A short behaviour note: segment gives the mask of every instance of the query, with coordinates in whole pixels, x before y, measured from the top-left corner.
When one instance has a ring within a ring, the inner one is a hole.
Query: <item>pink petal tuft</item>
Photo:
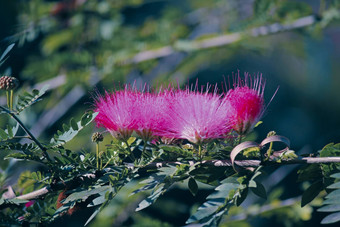
[[[193,143],[199,143],[206,142],[210,140],[224,137],[229,131],[229,127],[227,119],[228,107],[222,103],[219,96],[215,93],[211,94],[204,92],[191,91],[187,89],[186,91],[176,91],[169,103],[168,110],[167,130],[164,132],[163,136],[169,138],[182,139],[186,139]]]
[[[260,119],[262,117],[265,108],[263,94],[264,86],[265,86],[261,76],[255,78],[252,84],[252,78],[247,74],[245,75],[245,79],[243,82],[239,77],[237,82],[234,83],[234,89],[229,90],[226,95],[225,99],[226,103],[230,106],[230,114],[229,118],[231,122],[232,127],[237,133],[241,135],[246,134],[252,130],[255,125]],[[250,85],[248,85],[248,80],[250,80]]]

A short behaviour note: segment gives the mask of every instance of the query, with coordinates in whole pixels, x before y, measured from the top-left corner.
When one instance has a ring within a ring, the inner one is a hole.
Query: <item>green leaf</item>
[[[337,144],[331,143],[329,144],[328,144],[322,149],[320,153],[320,157],[330,157],[334,156],[332,157],[340,156],[340,143]]]
[[[192,196],[196,196],[196,195],[198,191],[198,186],[194,178],[189,178],[188,185],[190,192],[194,195]]]
[[[91,207],[100,205],[106,202],[107,201],[109,200],[107,199],[112,199],[113,197],[112,195],[110,196],[106,196],[113,193],[112,192],[112,190],[108,190],[106,191],[100,192],[98,197],[92,200],[90,204],[87,205],[87,207]]]
[[[263,185],[260,183],[254,180],[252,180],[249,182],[249,186],[253,193],[258,196],[262,198],[267,199],[267,194],[265,189]]]
[[[130,137],[127,141],[127,142],[129,145],[133,144],[136,140],[138,138],[134,137]]]
[[[159,147],[165,151],[170,152],[176,152],[181,153],[183,152],[181,148],[177,146],[166,145],[162,145]]]
[[[216,212],[219,207],[219,206],[223,205],[223,200],[219,200],[215,199],[216,200],[210,200],[206,202],[200,207],[198,209],[195,214],[190,217],[186,222],[186,224],[189,224],[198,221],[202,220],[212,215]]]
[[[94,219],[96,215],[101,211],[101,207],[100,207],[96,209],[89,218],[86,222],[84,226],[87,226],[93,219],[93,217]]]
[[[6,59],[4,59],[8,53],[12,50],[15,45],[14,43],[12,44],[10,44],[5,50],[2,54],[0,58],[0,66],[4,63]]]
[[[325,198],[330,199],[340,199],[340,189],[336,190],[335,190],[328,194]]]
[[[0,128],[0,141],[2,141],[2,142],[13,138],[16,134],[19,128],[19,124],[18,123],[13,127],[12,127],[9,125],[6,126],[7,129],[4,130]]]
[[[65,124],[62,125],[64,131],[69,131],[70,130],[70,126],[69,126]]]
[[[29,157],[25,154],[19,153],[13,153],[8,155],[7,155],[5,159],[9,158],[24,159],[28,158]]]
[[[246,198],[248,194],[248,188],[244,188],[243,190],[239,190],[241,191],[235,194],[236,195],[235,198],[235,204],[238,206],[240,206],[242,203]]]
[[[159,169],[159,172],[151,175],[146,179],[138,183],[143,184],[147,184],[142,187],[132,192],[130,195],[133,195],[140,192],[150,190],[156,188],[156,187],[164,182],[168,176],[173,175],[176,171],[177,170],[175,167],[171,166],[172,167],[164,167]]]
[[[339,204],[339,201],[335,199],[326,199],[323,203],[323,205],[333,204],[336,205],[334,204]]]
[[[94,113],[91,111],[90,111],[86,113],[81,117],[80,126],[84,126],[83,127],[87,125],[96,117],[98,113]]]
[[[25,92],[23,95],[19,95],[17,105],[15,109],[16,109],[16,114],[18,114],[28,107],[37,102],[40,101],[40,97],[45,94],[48,89],[49,85],[46,85],[39,90],[34,89],[32,92],[32,93]]]
[[[23,204],[29,202],[29,200],[18,199],[16,198],[10,199],[6,199],[0,198],[0,205],[9,204],[13,204],[18,205]]]
[[[213,199],[225,198],[229,198],[231,197],[227,195],[240,185],[236,180],[237,179],[233,177],[229,177],[221,182],[222,184],[215,188],[215,192],[211,194],[207,197],[208,200]],[[228,196],[225,196],[226,195]]]
[[[78,125],[77,123],[74,119],[73,117],[70,121],[70,124],[73,129],[74,130],[78,130],[78,128],[79,130]]]
[[[324,188],[322,181],[318,181],[314,183],[303,193],[301,201],[301,207],[303,207],[307,204],[311,202]]]
[[[330,177],[340,179],[340,173],[336,173],[331,175],[330,176]]]
[[[171,176],[172,176],[176,173],[177,169],[176,167],[165,167],[160,169],[160,172],[152,175],[147,179],[141,182],[142,183],[146,183],[146,185],[141,188],[134,191],[131,195],[135,194],[139,192],[148,190],[153,189],[153,190],[150,196],[149,196],[141,202],[139,204],[137,208],[136,207],[136,211],[139,211],[153,204],[159,197],[160,196],[166,192],[172,184],[176,182],[175,180],[171,180]]]
[[[10,142],[12,143],[6,142],[2,144],[0,144],[0,149],[4,150],[17,151],[22,151],[24,154],[29,155],[33,155],[35,151],[38,151],[38,147],[34,144],[33,143],[27,144],[22,144],[15,142]],[[40,156],[40,153],[39,154]]]
[[[317,211],[320,212],[331,212],[340,211],[340,204],[333,204],[325,206],[324,206],[318,209]]]
[[[87,207],[91,207],[96,206],[102,204],[106,201],[105,194],[103,195],[98,197],[93,200]]]
[[[336,212],[338,213],[334,213],[327,216],[321,221],[321,224],[329,224],[334,223],[340,221],[340,212]]]
[[[237,181],[237,177],[229,177],[222,181],[220,186],[218,186],[212,194],[207,197],[207,201],[200,206],[196,212],[186,221],[186,225],[194,222],[198,222],[204,225],[212,225],[212,223],[217,226],[223,214],[227,212],[233,200],[235,193],[237,193],[240,185]]]
[[[323,176],[321,168],[319,164],[310,164],[312,165],[307,165],[298,170],[298,175],[299,173],[298,180],[296,181],[300,182],[309,181],[315,181],[318,179],[322,178]]]
[[[7,133],[5,132],[6,131],[0,128],[0,139],[3,140],[7,140],[8,138],[8,136]]]
[[[326,188],[333,189],[340,189],[340,182],[336,182],[336,183],[330,185]]]
[[[64,131],[62,132],[58,130],[56,134],[53,137],[50,142],[50,145],[54,148],[58,147],[63,145],[74,138],[81,130],[91,122],[92,122],[97,115],[99,113],[95,113],[89,112],[84,114],[81,118],[81,120],[76,123],[72,119],[70,123],[71,127],[67,125],[63,124]],[[77,126],[74,125],[76,124]]]
[[[93,195],[108,191],[112,190],[111,189],[111,186],[102,186],[91,190],[87,190],[79,192],[76,192],[71,194],[64,200],[63,204],[66,204],[75,201],[84,199],[90,196],[91,195]]]
[[[161,186],[154,191],[153,190],[152,194],[145,199],[141,202],[139,204],[137,208],[136,207],[136,211],[139,211],[148,207],[154,203],[159,197],[161,195],[168,189],[163,186]]]
[[[7,132],[5,133],[7,133],[9,138],[13,138],[14,137],[12,127],[11,128],[8,124],[7,126]]]

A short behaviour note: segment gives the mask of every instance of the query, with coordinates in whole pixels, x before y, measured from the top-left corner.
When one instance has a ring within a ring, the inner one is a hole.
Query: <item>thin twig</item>
[[[15,119],[15,120],[21,127],[29,136],[37,145],[42,151],[45,158],[49,161],[51,161],[51,160],[47,152],[47,150],[34,136],[30,131],[30,130],[26,128],[26,127],[21,121],[14,113],[10,111],[6,108],[2,106],[0,106],[1,109],[7,113],[12,117]]]
[[[33,139],[29,136],[14,136],[13,139],[28,139],[32,140]]]

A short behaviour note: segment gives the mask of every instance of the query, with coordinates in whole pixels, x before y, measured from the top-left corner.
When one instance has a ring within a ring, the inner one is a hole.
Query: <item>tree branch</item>
[[[244,32],[239,32],[218,36],[211,38],[203,40],[193,41],[179,41],[174,44],[174,46],[165,46],[158,49],[152,50],[143,51],[137,54],[133,57],[125,61],[121,62],[122,65],[134,64],[154,59],[165,57],[175,53],[179,51],[191,51],[210,48],[218,47],[228,45],[249,37],[254,37],[263,36],[305,27],[313,24],[317,21],[314,15],[304,17],[300,18],[288,24],[284,24],[276,23],[266,26],[262,26],[251,29]],[[181,45],[181,44],[185,44],[185,47]]]
[[[96,180],[100,177],[106,172],[110,170],[109,168],[103,170],[78,176],[68,181],[55,183],[38,190],[32,192],[27,194],[15,197],[17,199],[23,199],[27,200],[38,199],[50,192],[61,190],[66,188],[70,189],[75,188],[82,184],[87,180]],[[279,162],[271,160],[267,161],[263,163],[259,160],[238,160],[234,162],[241,167],[258,167],[262,165],[267,166],[287,165],[292,164],[319,164],[336,163],[340,163],[340,157],[304,157],[300,158],[291,160],[282,160]],[[199,162],[203,165],[219,167],[231,167],[232,165],[231,160],[212,160]],[[141,169],[152,169],[164,167],[168,165],[179,165],[185,163],[179,162],[159,162],[157,163],[153,163]],[[125,163],[126,167],[131,169],[138,168],[131,163]],[[191,161],[185,164],[193,165],[197,164],[197,162]],[[3,208],[1,205],[0,209]]]

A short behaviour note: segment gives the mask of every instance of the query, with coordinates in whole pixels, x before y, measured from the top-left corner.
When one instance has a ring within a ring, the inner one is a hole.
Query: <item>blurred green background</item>
[[[340,128],[340,63],[340,26],[340,2],[322,0],[300,1],[266,0],[168,0],[60,0],[0,0],[0,50],[4,51],[9,44],[17,43],[5,64],[1,66],[0,73],[18,77],[23,89],[39,88],[44,84],[50,84],[50,90],[42,102],[26,112],[23,120],[41,140],[48,139],[65,122],[92,108],[94,94],[124,83],[150,84],[157,86],[166,83],[177,82],[181,85],[198,80],[199,84],[213,83],[219,86],[234,72],[261,73],[266,80],[265,97],[268,103],[278,86],[278,93],[270,104],[261,124],[252,135],[261,141],[271,129],[290,139],[294,150],[299,154],[315,152],[330,142],[339,142]],[[143,212],[134,213],[133,209],[141,198],[129,197],[127,192],[122,192],[112,205],[99,216],[93,226],[182,226],[195,207],[203,202],[210,188],[202,188],[196,199],[179,185],[165,198]],[[296,203],[292,203],[290,208],[259,217],[248,218],[248,222],[228,222],[228,226],[263,226],[269,223],[279,226],[319,225],[322,215],[312,210],[293,210]],[[264,182],[269,192],[274,193],[273,197],[282,201],[299,195],[306,186],[296,184],[296,166],[268,170],[268,178]],[[94,150],[93,144],[89,143],[89,138],[95,127],[84,132],[70,148],[76,150],[83,149]],[[256,202],[262,204],[266,202],[253,198],[246,200],[244,207]],[[13,168],[10,163],[3,161],[2,168]],[[5,105],[5,95],[0,93],[0,104]],[[0,125],[4,126],[6,119],[0,117]],[[235,215],[242,211],[235,210]]]

